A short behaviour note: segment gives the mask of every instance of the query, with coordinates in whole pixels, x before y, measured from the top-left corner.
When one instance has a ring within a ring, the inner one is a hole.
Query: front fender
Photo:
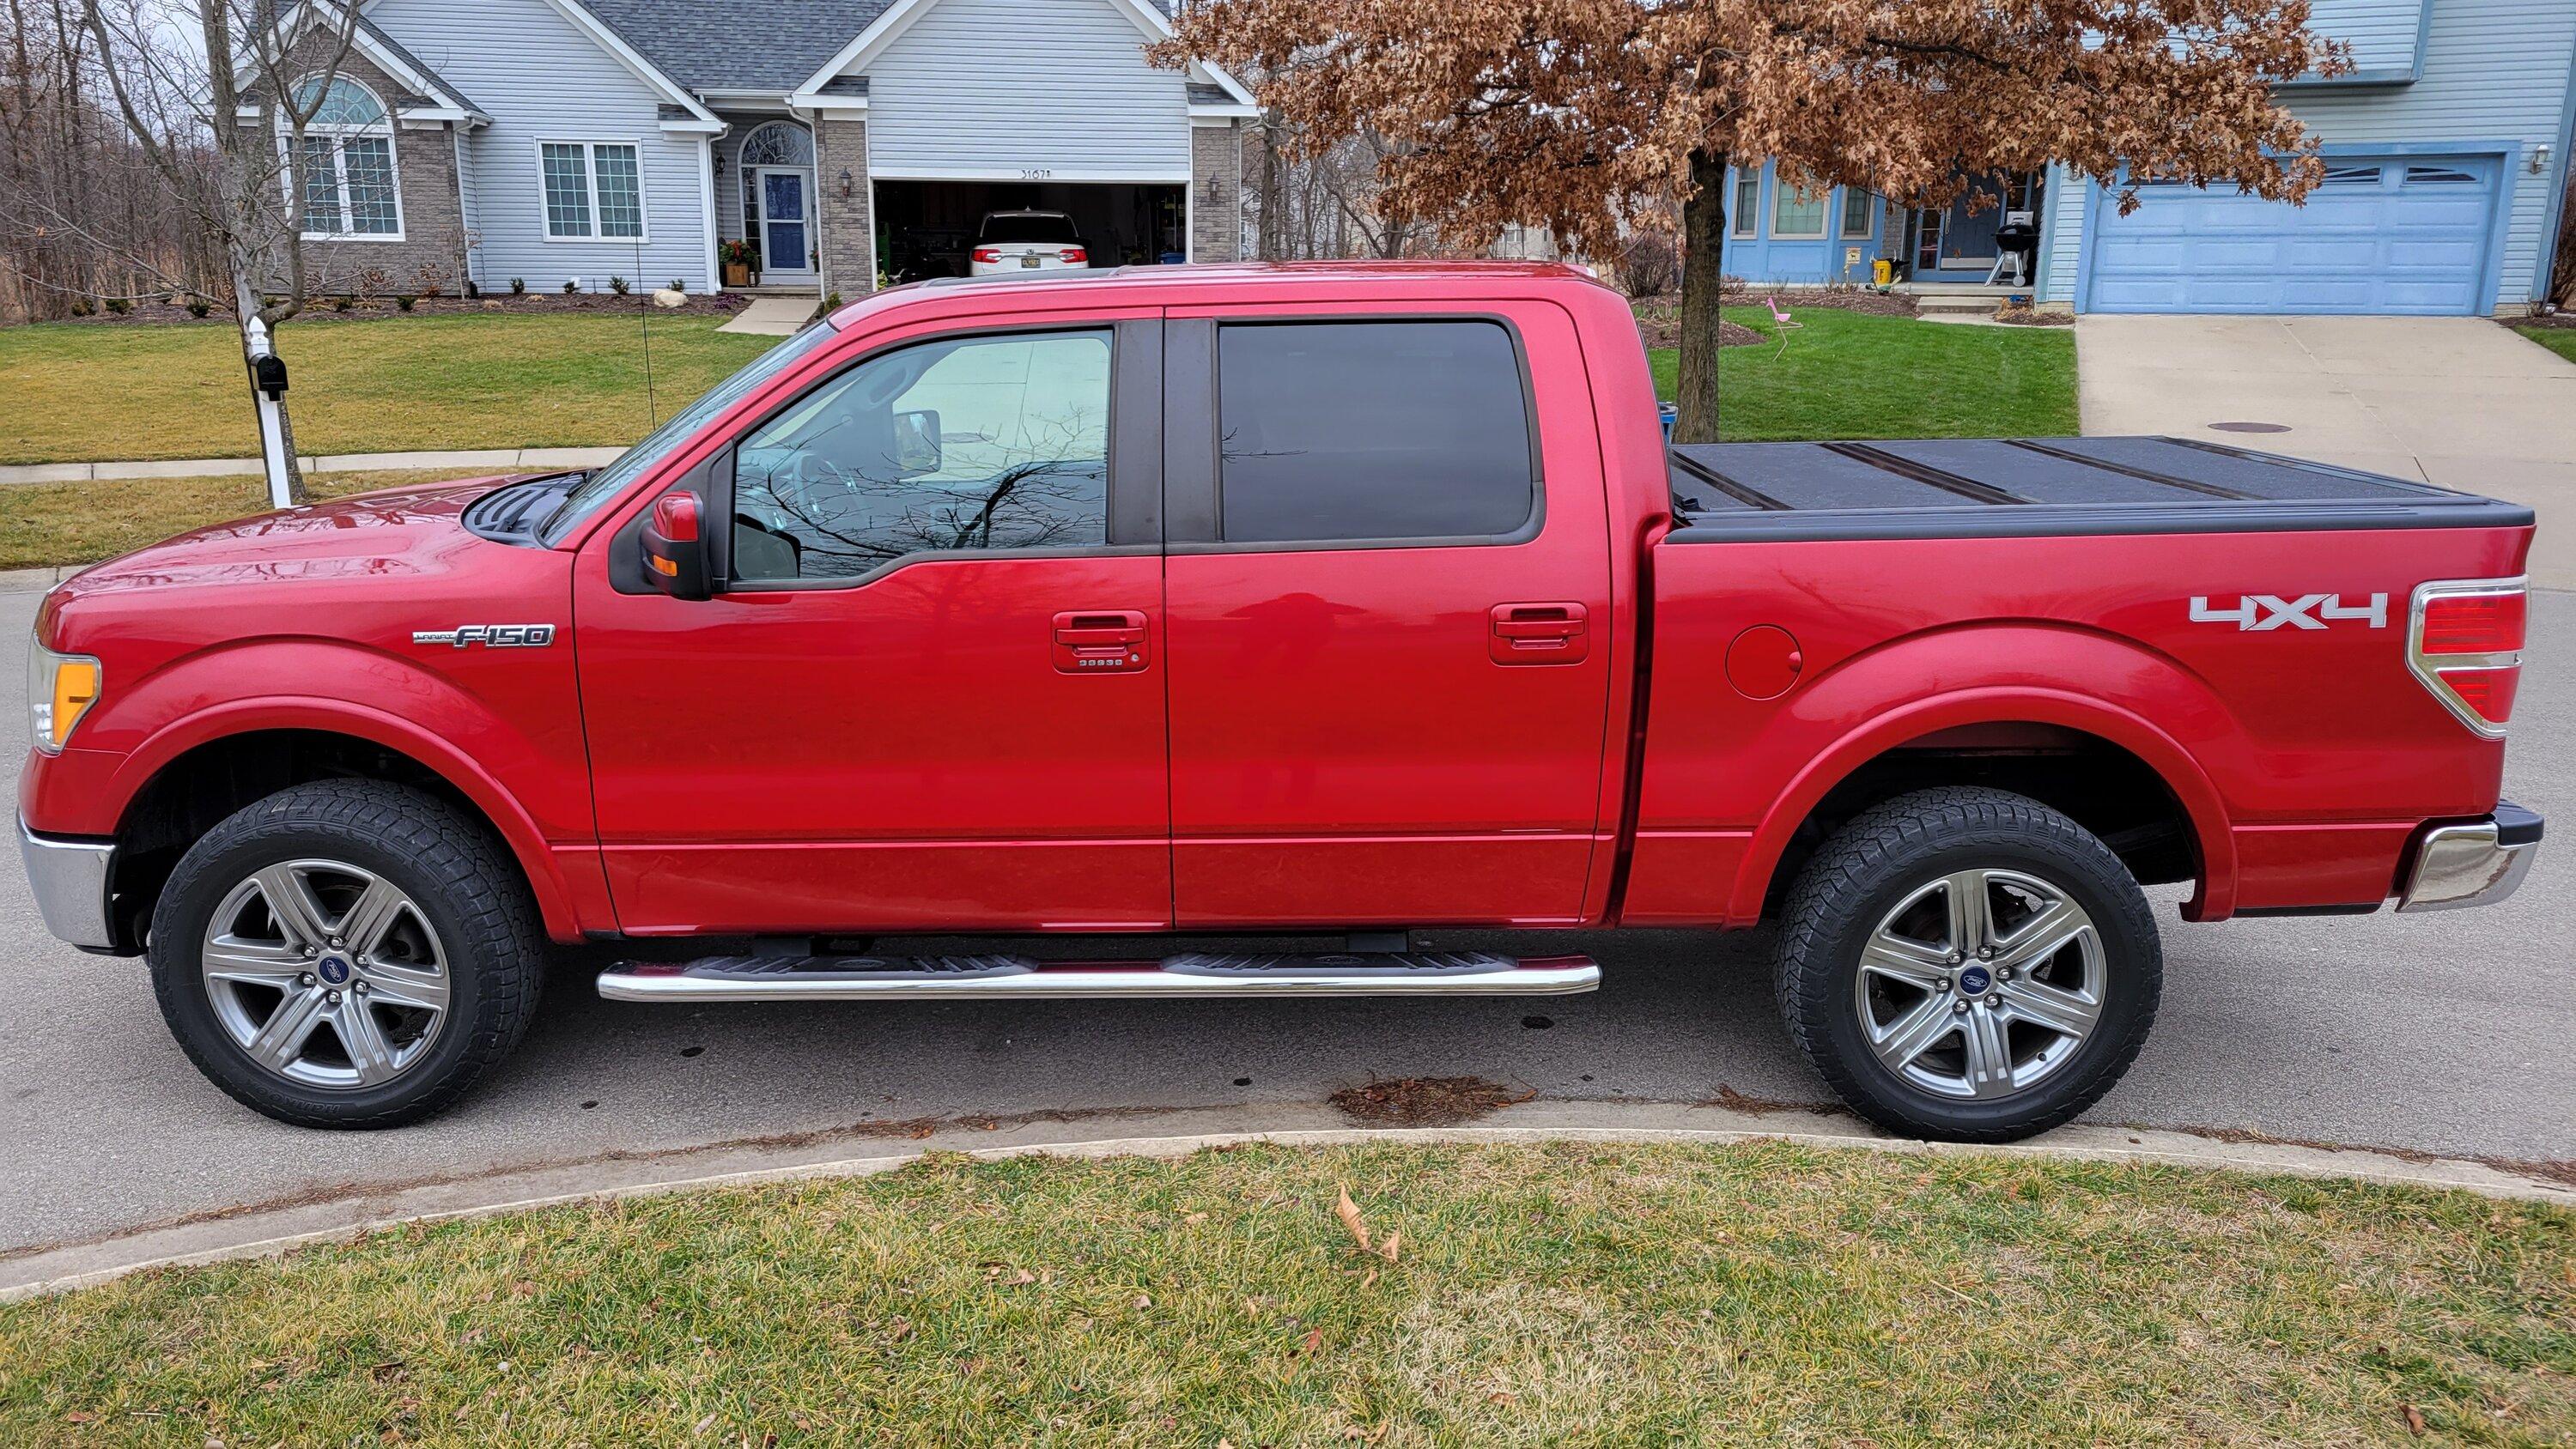
[[[65,834],[118,834],[143,788],[193,749],[227,738],[263,731],[313,731],[360,739],[405,757],[444,780],[487,817],[526,873],[549,935],[569,941],[588,929],[613,929],[589,821],[588,779],[569,653],[545,660],[537,650],[456,652],[431,664],[340,641],[303,637],[233,644],[181,657],[111,690],[74,738],[79,747],[44,763],[28,815]],[[346,692],[316,692],[323,681]]]

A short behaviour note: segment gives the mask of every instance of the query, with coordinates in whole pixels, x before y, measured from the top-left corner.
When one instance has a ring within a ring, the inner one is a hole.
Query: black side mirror
[[[709,548],[704,525],[703,505],[694,493],[676,492],[663,495],[656,501],[640,537],[647,581],[666,595],[683,600],[704,600],[711,596]]]

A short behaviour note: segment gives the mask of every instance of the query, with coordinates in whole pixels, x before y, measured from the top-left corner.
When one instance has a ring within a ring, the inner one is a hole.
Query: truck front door
[[[986,328],[918,333],[875,348],[768,411],[703,471],[726,581],[712,599],[684,602],[618,579],[617,527],[596,534],[577,573],[580,670],[604,862],[621,926],[636,933],[1165,927],[1170,911],[1156,389],[1160,327],[1149,312],[1033,319],[1022,309]]]
[[[1573,322],[1553,305],[1512,301],[1438,316],[1392,318],[1325,306],[1251,316],[1174,310],[1166,327],[1166,501],[1175,902],[1180,926],[1564,923],[1579,917],[1599,819],[1609,668],[1609,543],[1600,451]],[[1567,361],[1533,376],[1532,356]]]

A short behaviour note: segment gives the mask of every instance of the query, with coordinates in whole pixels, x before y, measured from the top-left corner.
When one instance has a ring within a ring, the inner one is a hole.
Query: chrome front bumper
[[[114,951],[117,947],[110,907],[110,884],[116,848],[112,843],[37,835],[22,820],[18,821],[22,856],[41,918],[51,934],[75,946],[94,951]]]
[[[2500,801],[2492,815],[2480,820],[2440,824],[2428,828],[2417,843],[2397,908],[2401,912],[2433,911],[2492,904],[2511,896],[2529,871],[2543,833],[2543,820],[2537,813]]]

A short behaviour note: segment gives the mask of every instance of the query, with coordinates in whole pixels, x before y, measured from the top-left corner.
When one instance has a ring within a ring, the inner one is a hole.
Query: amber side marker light
[[[35,745],[49,754],[61,750],[77,723],[100,696],[103,674],[99,661],[91,657],[55,653],[38,645],[30,648],[29,700]]]

